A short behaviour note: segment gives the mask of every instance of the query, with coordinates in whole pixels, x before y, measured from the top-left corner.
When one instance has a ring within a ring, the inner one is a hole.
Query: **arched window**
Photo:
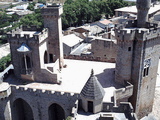
[[[49,119],[50,120],[65,120],[65,114],[63,108],[59,105],[55,103],[51,105],[50,105],[48,109]]]
[[[29,104],[24,100],[20,98],[18,98],[18,99],[14,101],[13,106],[13,113],[14,111],[13,116],[13,120],[34,120],[33,113],[31,108]]]

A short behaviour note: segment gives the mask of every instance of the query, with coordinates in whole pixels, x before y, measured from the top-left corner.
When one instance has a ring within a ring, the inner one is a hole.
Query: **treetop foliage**
[[[28,26],[35,25],[40,28],[41,27],[43,26],[43,21],[40,11],[40,9],[36,9],[34,13],[33,14],[29,14],[25,16],[20,19],[20,25],[24,25]]]
[[[0,61],[0,72],[1,72],[8,67],[11,62],[11,54],[9,54],[6,56],[1,58]]]
[[[131,5],[131,3],[123,1],[124,0],[91,0],[93,1],[87,0],[66,0],[66,1],[63,7],[63,12],[64,10],[62,17],[63,29],[64,29],[70,26],[77,26],[81,25],[85,23],[88,23],[96,21],[101,19],[102,15],[105,15],[106,18],[110,17],[108,16],[112,16],[116,13],[114,13],[114,9],[115,9]]]

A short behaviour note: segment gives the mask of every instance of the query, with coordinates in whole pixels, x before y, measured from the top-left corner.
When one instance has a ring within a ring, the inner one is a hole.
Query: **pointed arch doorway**
[[[51,104],[48,109],[49,119],[50,120],[65,120],[65,116],[64,109],[59,105],[55,103],[53,104]]]
[[[24,100],[20,98],[18,98],[18,99],[14,101],[13,105],[14,119],[12,120],[34,120],[33,113],[33,112],[29,104]]]

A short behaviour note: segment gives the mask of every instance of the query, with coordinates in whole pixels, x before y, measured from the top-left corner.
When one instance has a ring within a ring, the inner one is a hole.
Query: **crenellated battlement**
[[[67,92],[59,91],[47,90],[43,89],[39,89],[26,87],[12,85],[11,87],[12,91],[18,90],[19,91],[35,92],[33,93],[37,94],[43,94],[54,95],[58,96],[73,97],[74,96],[79,99],[80,98],[80,94],[76,93]]]
[[[42,16],[45,17],[50,17],[59,18],[59,16],[61,16],[63,12],[63,10],[62,6],[58,5],[54,5],[56,6],[48,6],[41,10]]]
[[[146,28],[140,28],[136,27],[136,25],[137,21],[129,21],[127,22],[123,23],[125,24],[116,25],[115,30],[115,32],[117,40],[124,41],[137,40],[141,40],[143,41],[158,37],[160,36],[160,28],[157,28],[157,24],[153,23],[151,23],[147,22],[146,24]]]
[[[116,31],[118,28],[120,30],[124,28],[138,28],[137,25],[137,20],[128,20],[130,21],[126,21],[121,24],[116,24],[115,27]],[[146,22],[146,24],[145,28],[148,29],[157,29],[158,25],[159,24],[155,23]]]
[[[120,40],[125,41],[130,41],[135,40],[135,36],[136,32],[135,29],[124,29],[126,28],[119,30],[120,29],[116,30],[115,29],[115,33],[117,40],[122,41]]]
[[[45,28],[41,31],[32,31],[36,29],[37,28],[32,28],[32,30],[30,31],[24,31],[22,27],[19,27],[15,29],[8,33],[7,32],[7,36],[10,42],[12,42],[12,40],[24,41],[25,40],[30,41],[34,41],[40,43],[48,37],[48,30],[49,29]],[[26,30],[30,30],[28,29],[27,29],[26,25],[24,28]]]
[[[114,96],[115,100],[117,100],[125,98],[132,96],[133,92],[133,85],[128,82],[125,84],[127,84],[125,88],[116,89],[114,92]]]

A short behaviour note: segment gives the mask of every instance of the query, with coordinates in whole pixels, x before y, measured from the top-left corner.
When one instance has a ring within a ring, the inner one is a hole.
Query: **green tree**
[[[0,72],[1,72],[8,67],[11,62],[11,54],[9,54],[6,56],[1,58],[0,61]]]
[[[73,26],[82,25],[84,23],[93,22],[98,20],[101,19],[102,15],[105,15],[107,18],[109,15],[112,16],[114,15],[114,9],[115,9],[126,6],[131,5],[131,4],[122,0],[91,0],[93,1],[85,0],[66,0],[66,1],[63,7],[64,7],[64,12],[62,16],[62,23],[63,29],[68,28],[66,27]]]
[[[38,0],[38,3],[41,3],[46,4],[46,0]]]
[[[0,28],[5,27],[9,25],[10,25],[10,23],[11,19],[9,15],[8,15],[4,12],[0,12]]]
[[[19,19],[18,15],[13,14],[12,17],[12,21],[18,21]]]
[[[34,11],[34,6],[36,6],[32,3],[29,3],[28,7],[26,8],[29,10]]]
[[[69,116],[65,119],[67,120],[71,120],[71,116]]]
[[[43,26],[43,20],[39,9],[38,9],[34,12],[36,13],[30,14],[29,14],[25,16],[20,19],[20,25],[23,25],[30,26],[34,25],[40,28]]]

